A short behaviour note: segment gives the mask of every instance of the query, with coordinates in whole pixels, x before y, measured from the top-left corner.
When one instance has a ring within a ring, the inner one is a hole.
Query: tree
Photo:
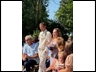
[[[61,0],[59,9],[57,11],[55,15],[56,18],[60,24],[64,27],[64,31],[66,31],[68,33],[73,32],[73,0]]]
[[[39,8],[40,0],[37,0],[36,11],[36,23],[34,24],[38,25],[38,18]]]
[[[50,0],[23,0],[22,3],[22,35],[24,39],[25,35],[29,34],[33,34],[33,31],[37,29],[36,28],[38,29],[39,27],[39,23],[42,21],[46,21],[48,16],[48,14],[46,10],[47,5],[48,7],[48,1]]]

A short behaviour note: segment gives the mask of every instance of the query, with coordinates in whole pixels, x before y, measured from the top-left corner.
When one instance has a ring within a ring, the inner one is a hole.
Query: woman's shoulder
[[[69,61],[73,59],[73,54],[71,54],[67,56],[66,60]]]
[[[65,61],[65,67],[73,67],[73,54],[69,54],[71,55],[68,55]]]
[[[67,56],[68,57],[73,57],[73,53]]]

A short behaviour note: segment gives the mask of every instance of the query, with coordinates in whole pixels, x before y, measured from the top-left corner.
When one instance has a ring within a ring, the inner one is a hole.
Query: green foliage
[[[38,30],[39,28],[39,23],[43,21],[47,23],[48,25],[47,24],[47,28],[52,34],[53,29],[55,28],[59,28],[61,30],[62,34],[65,34],[69,32],[69,33],[72,32],[73,32],[73,0],[61,0],[60,4],[60,8],[58,10],[55,15],[57,20],[53,21],[54,20],[49,20],[48,18],[49,14],[48,16],[48,11],[45,9],[47,8],[49,4],[49,0],[40,0],[40,1],[38,15],[38,19],[36,24],[36,13],[37,13],[36,11],[37,1],[39,1],[39,0],[23,0],[22,3],[22,37],[24,38],[26,35],[31,34],[32,34],[32,38],[35,34],[36,35],[38,36],[40,31]]]
[[[39,36],[40,30],[37,29],[33,31],[32,38],[36,35]]]
[[[47,23],[48,24],[47,28],[52,34],[52,32],[54,28],[59,28],[61,30],[62,34],[65,32],[63,26],[61,26],[61,24],[54,20],[48,20]]]
[[[73,0],[61,0],[59,9],[57,11],[55,15],[56,18],[61,25],[62,23],[62,27],[63,26],[65,31],[67,31],[67,33],[73,32]]]
[[[22,33],[23,39],[26,35],[31,34],[33,34],[33,31],[37,29],[35,28],[39,28],[39,23],[43,21],[47,21],[48,15],[47,11],[48,12],[47,10],[46,12],[46,8],[48,5],[48,1],[50,0],[40,0],[39,8],[38,17],[38,21],[36,26],[36,11],[37,1],[39,0],[23,0],[22,3]]]

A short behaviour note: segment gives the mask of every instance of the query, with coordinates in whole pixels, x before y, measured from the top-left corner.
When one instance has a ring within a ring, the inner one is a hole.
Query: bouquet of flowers
[[[56,45],[54,44],[50,44],[46,47],[50,50],[52,50],[56,49]]]

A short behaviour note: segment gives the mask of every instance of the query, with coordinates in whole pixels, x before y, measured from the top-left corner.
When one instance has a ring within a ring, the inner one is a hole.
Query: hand
[[[50,59],[50,56],[47,56],[47,59]]]
[[[52,72],[56,72],[56,70],[52,70]]]
[[[26,58],[22,58],[23,61],[26,61]]]
[[[46,69],[46,72],[50,71],[47,69]]]
[[[27,54],[23,57],[26,59],[30,58],[29,57]]]
[[[44,52],[47,53],[47,51]]]
[[[48,53],[48,50],[46,46],[45,51],[45,53]]]
[[[57,70],[61,70],[61,67],[57,67]]]
[[[24,60],[26,60],[25,55],[24,53],[22,56],[22,60],[26,61]]]

